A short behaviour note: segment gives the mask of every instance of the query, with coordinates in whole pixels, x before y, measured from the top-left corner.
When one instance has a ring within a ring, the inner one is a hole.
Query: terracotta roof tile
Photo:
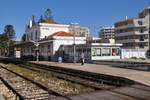
[[[68,37],[73,37],[73,34],[68,32],[60,31],[58,32],[56,32],[51,35],[50,35],[47,37],[40,40],[39,43],[41,41],[52,40],[53,38],[53,36],[57,36]]]
[[[51,35],[47,37],[59,36],[68,36],[66,37],[70,36],[73,36],[73,34],[68,32],[60,31],[55,33],[54,33]]]
[[[45,22],[45,23],[52,24],[56,24],[56,22],[52,20],[48,20],[46,21]]]

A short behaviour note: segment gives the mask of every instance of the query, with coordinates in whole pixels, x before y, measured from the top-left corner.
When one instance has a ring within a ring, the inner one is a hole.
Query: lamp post
[[[35,43],[36,49],[36,60],[38,63],[39,59],[39,43],[37,42]]]
[[[73,63],[76,63],[76,45],[75,42],[76,44],[75,39],[75,32],[76,34],[75,30],[75,26],[79,24],[77,23],[71,23],[71,26],[70,24],[73,34]]]
[[[149,18],[148,23],[148,36],[149,38],[148,37],[149,41],[149,48],[147,54],[149,60],[150,58],[150,8],[148,8],[148,14]]]
[[[29,41],[35,44],[34,45],[36,46],[36,50],[35,48],[36,52],[36,60],[38,63],[39,59],[39,43],[32,40]]]

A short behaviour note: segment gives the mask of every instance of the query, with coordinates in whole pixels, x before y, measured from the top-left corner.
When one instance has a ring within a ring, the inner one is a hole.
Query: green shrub
[[[138,59],[145,60],[145,58],[141,57]]]
[[[137,57],[132,57],[129,59],[137,59]]]

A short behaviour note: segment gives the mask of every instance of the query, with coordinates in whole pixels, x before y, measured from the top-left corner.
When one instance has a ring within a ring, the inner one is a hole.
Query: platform
[[[35,62],[37,61],[32,61],[32,63],[36,63],[45,65],[54,66],[68,68],[78,70],[90,72],[94,73],[103,74],[115,76],[126,78],[134,81],[145,85],[150,86],[150,72],[142,71],[138,71],[129,69],[119,68],[112,67],[108,65],[104,65],[92,64],[85,64],[84,66],[80,66],[82,65],[78,63],[74,64],[70,63],[59,63],[53,62],[43,61]]]

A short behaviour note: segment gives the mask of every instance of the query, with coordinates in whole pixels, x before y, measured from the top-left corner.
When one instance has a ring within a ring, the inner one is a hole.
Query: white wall
[[[132,57],[141,58],[139,57],[144,58],[146,58],[146,54],[145,56],[146,51],[144,50],[142,50],[138,49],[140,50],[136,49],[138,50],[133,49],[135,50],[131,49],[122,49],[122,59],[127,59]]]
[[[58,36],[54,38],[57,39],[53,41],[53,53],[54,53],[58,50],[61,45],[72,45],[74,43],[73,38],[74,37],[60,37]],[[75,40],[75,44],[85,44],[86,43],[85,39],[87,38],[83,37],[76,37]]]
[[[36,41],[36,35],[35,35],[37,31],[37,39],[40,39],[40,34],[41,36],[40,32],[40,28],[38,26],[34,26],[34,27],[27,30],[26,31],[26,35],[27,33],[26,38],[27,40],[30,40]],[[31,33],[33,37],[33,39],[31,39],[31,38]],[[28,36],[27,36],[27,35],[28,35]],[[27,38],[28,37],[28,39]]]
[[[32,32],[33,39],[32,40],[35,41],[36,41],[35,36],[36,30],[38,33],[38,39],[46,38],[44,37],[47,36],[51,35],[56,32],[62,31],[67,32],[69,32],[69,25],[57,24],[50,24],[40,23],[39,25],[35,26],[34,26],[31,28],[26,30],[26,32],[29,36],[29,40],[31,40],[31,35]]]
[[[114,59],[112,60],[116,59],[120,59],[120,56],[98,56],[100,57],[97,56],[93,57],[93,55],[91,59],[94,60],[110,60]]]
[[[53,33],[61,31],[68,32],[69,32],[69,25],[55,24],[46,24],[40,23],[40,30],[41,34],[40,39],[44,38],[46,36],[52,35]]]

